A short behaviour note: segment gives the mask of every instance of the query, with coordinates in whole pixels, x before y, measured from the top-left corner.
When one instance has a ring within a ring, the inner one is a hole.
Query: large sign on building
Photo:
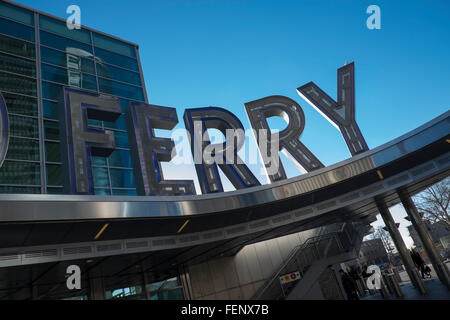
[[[59,127],[65,192],[72,194],[94,194],[94,184],[92,162],[92,157],[109,157],[116,148],[114,133],[109,130],[89,127],[88,120],[96,120],[114,123],[122,114],[120,99],[116,97],[64,86],[59,97]],[[189,109],[185,110],[184,120],[190,142],[196,170],[202,193],[211,193],[222,192],[223,188],[218,169],[220,168],[236,189],[246,188],[261,184],[238,154],[244,143],[244,128],[239,118],[226,109],[218,107]],[[172,130],[178,122],[176,108],[152,105],[141,102],[130,102],[126,109],[126,116],[137,191],[139,195],[176,195],[195,194],[194,182],[190,180],[165,180],[160,163],[170,161],[175,154],[174,143],[171,139],[156,136],[155,129]],[[324,167],[322,163],[300,140],[305,124],[304,112],[298,103],[286,96],[271,96],[245,103],[245,108],[252,127],[269,181],[274,182],[286,179],[286,173],[279,159],[279,151],[285,152],[293,162],[308,172]],[[338,70],[338,95],[337,102],[312,82],[297,88],[298,93],[334,125],[341,133],[352,155],[369,150],[355,120],[355,102],[354,63],[349,63]],[[8,142],[8,116],[6,102],[2,97],[0,103],[1,120],[0,163],[5,159]],[[281,117],[289,124],[282,131],[272,133],[267,120],[271,117]],[[222,132],[226,138],[226,142],[213,144],[208,137],[208,129],[216,129]]]

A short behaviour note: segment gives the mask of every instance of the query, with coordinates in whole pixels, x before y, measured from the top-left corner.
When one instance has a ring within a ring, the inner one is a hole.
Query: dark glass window
[[[56,82],[66,85],[87,89],[93,90],[95,91],[97,89],[95,77],[75,71],[65,69],[44,64],[42,64],[42,78],[49,81]]]
[[[109,180],[108,173],[108,169],[106,168],[93,167],[93,174],[94,186],[97,187],[109,187]]]
[[[127,124],[126,120],[125,115],[122,114],[115,122],[104,122],[104,127],[107,128],[118,129],[123,130],[127,130]]]
[[[92,156],[91,159],[92,165],[102,166],[106,166],[107,164],[106,157],[102,157]]]
[[[80,70],[88,73],[95,74],[94,62],[90,59],[85,58],[74,55],[73,54],[67,55],[65,53],[45,47],[41,47],[41,61],[56,65],[75,70]]]
[[[46,141],[45,144],[45,149],[46,161],[53,162],[61,162],[61,156],[60,143]]]
[[[102,128],[102,121],[93,119],[88,119],[88,127],[90,127],[98,129],[98,127]]]
[[[111,154],[109,158],[109,166],[128,168],[132,168],[132,163],[131,159],[130,152],[126,150],[116,150],[111,153]]]
[[[34,25],[34,14],[31,12],[27,10],[20,8],[14,6],[3,2],[0,2],[0,16],[2,16],[30,25]]]
[[[98,79],[99,85],[99,91],[109,94],[114,95],[120,96],[126,98],[134,99],[140,101],[144,101],[144,97],[143,92],[141,87],[136,87],[100,78]]]
[[[12,113],[33,116],[38,116],[37,98],[31,98],[13,94],[3,93],[3,96],[6,102],[9,113]]]
[[[47,183],[49,185],[62,185],[62,166],[60,165],[55,165],[51,164],[53,165],[46,165]]]
[[[94,46],[98,47],[121,54],[133,57],[134,59],[136,56],[135,47],[131,45],[112,38],[104,36],[99,34],[93,33],[92,36],[93,36],[93,40]]]
[[[61,187],[48,187],[47,190],[47,194],[63,194],[63,188]]]
[[[51,83],[47,83],[49,82],[42,81],[42,94],[43,98],[47,99],[56,100],[62,95],[62,90],[63,86],[62,85],[58,85]]]
[[[13,161],[5,161],[0,169],[0,184],[11,184],[34,185],[40,185],[40,165],[37,163],[17,162]]]
[[[111,195],[110,190],[108,189],[94,189],[95,196],[96,195],[107,196]]]
[[[36,84],[36,80],[16,75],[8,74],[9,73],[0,72],[0,88],[5,91],[33,96],[36,96],[37,92]]]
[[[39,16],[39,25],[40,29],[48,31],[67,37],[71,38],[75,40],[80,41],[87,43],[91,42],[89,31],[82,29],[75,29],[71,30],[67,28],[66,22],[59,21],[45,16]]]
[[[35,59],[35,44],[8,37],[3,35],[0,35],[0,51],[1,51],[21,56],[29,58]]]
[[[58,122],[50,121],[44,121],[44,125],[45,139],[55,140],[59,140],[60,139],[59,130],[59,124]]]
[[[128,138],[128,134],[125,132],[114,131],[116,146],[120,148],[130,148]]]
[[[132,58],[127,57],[107,51],[96,47],[95,50],[95,56],[101,59],[100,62],[104,62],[118,66],[138,72],[139,72],[139,68],[137,62],[137,60]]]
[[[54,119],[58,120],[58,103],[53,102],[45,100],[43,100],[43,115],[45,118]]]
[[[32,41],[34,41],[35,37],[35,33],[34,28],[23,25],[12,21],[1,18],[0,19],[0,33],[1,33],[22,39]]]
[[[92,47],[89,45],[84,43],[69,39],[54,35],[44,31],[40,31],[40,38],[41,44],[50,47],[58,49],[63,51],[67,53],[71,53],[79,55],[84,54],[89,57],[92,52]]]
[[[40,187],[20,187],[4,186],[0,186],[0,193],[7,194],[39,194],[42,192],[41,191]]]
[[[125,190],[117,189],[113,189],[112,192],[113,195],[130,196],[135,196],[137,195],[136,190]]]
[[[34,138],[39,138],[38,120],[34,118],[25,117],[12,115],[9,115],[10,127],[10,134],[13,136],[27,137]]]
[[[136,188],[134,180],[133,170],[119,169],[110,169],[111,181],[111,186],[114,188]]]
[[[140,86],[141,82],[139,73],[122,69],[108,65],[104,64],[100,64],[96,63],[97,70],[97,74],[100,76],[108,78],[115,80],[117,80]]]
[[[6,156],[7,159],[26,160],[39,161],[40,157],[39,150],[39,141],[37,140],[26,139],[16,138],[11,137],[9,142],[7,155]]]
[[[28,76],[35,77],[36,73],[35,63],[31,61],[22,59],[12,56],[5,54],[0,54],[0,70],[11,72]]]

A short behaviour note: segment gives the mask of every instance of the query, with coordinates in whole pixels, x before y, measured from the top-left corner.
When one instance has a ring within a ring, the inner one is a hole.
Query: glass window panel
[[[29,25],[34,25],[34,14],[31,12],[27,10],[13,6],[14,5],[7,4],[3,2],[0,2],[0,16],[6,17]]]
[[[100,34],[92,33],[94,46],[100,47],[114,52],[133,57],[134,59],[136,56],[135,47],[131,45],[112,38],[101,35]]]
[[[36,80],[16,75],[8,74],[9,73],[0,72],[0,88],[5,91],[33,96],[36,96],[37,92]]]
[[[111,153],[111,154],[109,158],[109,165],[111,166],[127,168],[132,168],[132,162],[130,154],[130,152],[126,150],[116,150]]]
[[[108,189],[94,189],[95,196],[96,195],[102,195],[107,196],[111,195],[110,190]]]
[[[17,136],[35,138],[39,138],[38,120],[34,118],[25,117],[12,115],[9,115],[10,127],[10,134],[13,136]]]
[[[34,41],[35,37],[35,33],[34,28],[23,25],[12,21],[1,18],[0,19],[0,31],[1,33],[22,39],[32,41]]]
[[[79,56],[82,55],[87,57],[92,56],[92,47],[89,45],[84,43],[69,39],[54,35],[44,31],[40,31],[40,38],[41,44],[50,47],[58,49],[63,51],[67,53],[71,53]]]
[[[45,47],[41,47],[41,61],[45,62],[76,70],[80,70],[83,72],[87,72],[93,74],[95,74],[94,62],[92,60],[74,55],[66,55],[65,53]]]
[[[63,194],[63,188],[61,187],[48,187],[47,190],[47,194]]]
[[[0,70],[16,73],[28,76],[35,77],[36,73],[35,63],[31,61],[26,60],[5,54],[0,54]]]
[[[94,156],[92,156],[91,159],[92,165],[101,166],[106,166],[107,164],[106,157]]]
[[[121,188],[135,188],[134,176],[133,175],[133,170],[119,169],[110,169],[111,181],[111,185],[112,187]]]
[[[53,165],[46,165],[47,184],[50,185],[62,185],[62,166],[60,165],[55,165],[51,164]]]
[[[54,119],[58,120],[58,105],[57,103],[45,100],[43,100],[43,115],[45,118]]]
[[[95,77],[75,71],[65,69],[44,64],[42,64],[42,79],[67,85],[75,87],[87,89],[96,91],[97,87]]]
[[[0,186],[0,193],[3,194],[40,194],[41,192],[41,188],[39,187],[24,187],[6,186]]]
[[[56,140],[60,140],[59,129],[59,124],[58,122],[50,121],[44,121],[44,127],[45,139]]]
[[[92,42],[91,41],[89,31],[82,29],[75,29],[71,30],[67,28],[66,22],[59,21],[42,15],[39,18],[39,23],[40,29],[49,31],[67,37],[80,41],[88,43]]]
[[[0,51],[6,52],[25,57],[35,59],[35,44],[8,37],[3,35],[0,35]]]
[[[112,192],[113,195],[131,196],[135,196],[137,195],[136,190],[127,190],[113,189]]]
[[[47,142],[49,141],[45,142],[45,149],[46,161],[53,162],[61,162],[61,154],[60,143],[52,142]]]
[[[88,119],[88,127],[92,127],[98,129],[98,127],[102,128],[102,121],[93,119]]]
[[[3,93],[3,96],[6,102],[9,113],[13,113],[32,116],[38,116],[37,98],[31,98],[7,93]]]
[[[40,187],[18,187],[4,186],[0,186],[0,193],[5,194],[39,194],[42,192],[41,191]]]
[[[128,129],[127,124],[127,122],[124,114],[123,114],[114,122],[106,122],[105,120],[104,124],[105,128],[110,128],[115,129],[126,130]]]
[[[129,105],[131,101],[126,99],[120,99],[121,107],[121,109],[122,113],[126,113],[128,109]]]
[[[120,96],[126,98],[134,99],[140,101],[144,101],[144,97],[142,88],[124,84],[100,78],[98,78],[99,86],[99,90],[104,93]]]
[[[137,62],[137,60],[132,58],[127,57],[107,51],[96,47],[95,50],[95,57],[100,58],[100,62],[104,62],[118,66],[138,72],[139,72],[139,68]]]
[[[13,161],[5,161],[0,169],[0,184],[11,184],[34,185],[40,185],[40,165],[37,163],[17,162]]]
[[[82,73],[82,88],[90,90],[97,91],[97,85],[96,78],[93,76]]]
[[[130,148],[128,138],[128,134],[125,132],[120,132],[116,131],[114,132],[115,138],[116,146],[120,148]]]
[[[96,63],[97,70],[97,74],[100,76],[129,83],[140,86],[141,82],[139,73],[122,69],[108,65],[104,64],[100,64]]]
[[[106,168],[93,167],[93,173],[94,187],[109,187],[109,180],[108,173],[108,169]]]
[[[16,138],[11,137],[8,145],[8,149],[6,157],[7,159],[26,160],[39,161],[40,157],[39,150],[39,141],[37,140],[26,139]]]
[[[48,99],[54,100],[58,100],[59,96],[62,95],[62,90],[63,86],[43,81],[42,82],[42,94],[43,98]]]

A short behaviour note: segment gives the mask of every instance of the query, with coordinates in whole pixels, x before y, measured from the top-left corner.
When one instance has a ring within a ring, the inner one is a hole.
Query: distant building
[[[360,251],[359,261],[361,264],[374,265],[378,265],[384,263],[389,262],[388,254],[385,248],[381,239],[380,238],[376,238],[371,240],[367,240],[363,242]]]

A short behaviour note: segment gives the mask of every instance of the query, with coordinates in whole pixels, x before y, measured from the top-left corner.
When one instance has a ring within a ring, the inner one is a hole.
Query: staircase
[[[352,260],[358,257],[359,251],[363,238],[370,226],[364,223],[347,222],[340,225],[325,226],[320,229],[318,235],[307,239],[303,244],[295,247],[277,270],[272,275],[263,286],[256,291],[252,298],[258,300],[301,299],[306,298],[308,294],[319,281],[320,277],[330,265]],[[299,271],[300,277],[294,281],[282,285],[279,277]]]

